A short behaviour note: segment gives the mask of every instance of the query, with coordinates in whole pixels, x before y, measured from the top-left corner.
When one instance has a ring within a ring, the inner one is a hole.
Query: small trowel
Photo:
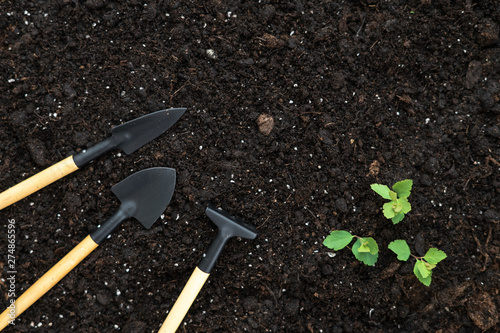
[[[133,174],[111,188],[112,192],[117,196],[121,203],[117,211],[95,231],[89,235],[18,298],[0,315],[0,331],[2,330],[40,298],[73,269],[99,245],[126,219],[133,217],[145,227],[149,229],[160,215],[164,212],[172,197],[174,191],[176,178],[175,170],[168,168],[150,168]]]
[[[139,117],[121,125],[112,128],[110,137],[79,153],[73,156],[70,156],[1,193],[0,194],[0,210],[22,199],[61,178],[83,167],[96,158],[104,154],[113,149],[122,149],[127,155],[132,153],[146,144],[159,136],[171,127],[185,112],[186,108],[176,108],[174,109],[162,110]]]

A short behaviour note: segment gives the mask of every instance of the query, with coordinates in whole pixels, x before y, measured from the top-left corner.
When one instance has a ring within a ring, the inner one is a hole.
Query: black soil
[[[1,212],[0,243],[2,250],[1,308],[8,306],[7,221],[16,220],[16,292],[18,296],[116,210],[119,204],[109,188],[136,171],[158,165],[177,169],[176,193],[164,214],[149,231],[129,219],[110,238],[28,310],[5,332],[156,332],[215,234],[216,229],[203,212],[210,201],[256,226],[260,234],[254,241],[232,239],[182,325],[180,332],[490,332],[499,330],[500,112],[500,7],[496,0],[474,1],[281,1],[105,1],[101,0],[0,1],[0,183],[4,190],[56,162],[107,137],[111,128],[141,115],[171,107],[188,107],[185,115],[167,133],[129,156],[115,151]],[[395,226],[381,214],[382,199],[369,188],[372,183],[392,184],[407,177],[415,182],[410,199],[413,209],[403,221]],[[374,268],[361,264],[347,248],[334,254],[321,244],[332,229],[344,229],[361,236],[371,236],[379,242],[380,256]],[[407,240],[415,255],[422,255],[432,246],[449,254],[434,270],[431,287],[423,286],[413,274],[414,259],[400,263],[386,245],[398,238]]]

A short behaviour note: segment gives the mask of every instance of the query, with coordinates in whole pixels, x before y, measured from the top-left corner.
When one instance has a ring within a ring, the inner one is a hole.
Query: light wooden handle
[[[196,267],[190,278],[181,293],[160,329],[157,333],[174,333],[181,323],[185,316],[210,274],[204,272],[197,267]]]
[[[89,235],[55,265],[17,299],[14,303],[9,304],[9,306],[0,316],[0,331],[2,330],[10,323],[40,298],[64,277],[98,246]]]
[[[79,169],[78,168],[75,163],[72,155],[63,160],[38,173],[16,185],[1,193],[0,194],[0,210],[16,202],[37,191],[59,179]]]

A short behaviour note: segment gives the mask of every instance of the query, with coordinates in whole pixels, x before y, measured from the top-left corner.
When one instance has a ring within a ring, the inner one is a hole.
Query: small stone
[[[46,148],[43,142],[37,139],[33,139],[27,143],[27,147],[34,162],[39,166],[43,167],[48,166],[49,162],[46,157],[47,153]]]
[[[284,46],[285,42],[282,40],[270,34],[266,33],[265,32],[263,36],[259,38],[260,44],[268,48],[280,48]]]
[[[347,212],[348,209],[346,200],[343,198],[338,198],[335,202],[336,209],[340,212],[344,213]]]
[[[111,173],[113,169],[113,163],[110,159],[106,159],[104,162],[103,169],[104,172],[108,174],[112,174]]]
[[[468,68],[466,75],[465,82],[465,86],[468,90],[469,89],[473,88],[476,83],[480,80],[482,73],[482,69],[481,62],[477,61],[474,60],[469,63]]]
[[[245,59],[239,60],[238,63],[239,64],[243,66],[250,66],[254,65],[255,61],[251,58],[247,58]]]
[[[106,306],[109,302],[109,297],[103,292],[99,292],[96,296],[96,301],[102,305]]]
[[[260,12],[260,17],[264,22],[268,22],[269,21],[275,16],[276,12],[276,10],[274,6],[270,5],[265,5]]]
[[[259,131],[266,136],[268,136],[271,132],[274,127],[274,120],[272,116],[265,114],[261,114],[257,119],[257,124],[259,128]]]
[[[217,55],[215,51],[212,49],[207,49],[206,51],[206,55],[210,58],[215,60],[216,58],[217,60]]]
[[[422,256],[424,255],[426,251],[425,244],[425,240],[423,232],[419,232],[421,233],[418,233],[415,239],[415,243],[414,248],[418,255]]]

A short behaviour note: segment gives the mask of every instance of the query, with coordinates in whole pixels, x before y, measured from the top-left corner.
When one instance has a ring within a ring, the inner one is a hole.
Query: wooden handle
[[[197,267],[196,267],[190,278],[181,293],[160,329],[157,333],[174,333],[181,323],[185,316],[210,274],[204,272]]]
[[[37,191],[59,179],[79,169],[78,168],[75,163],[72,155],[63,160],[40,172],[16,185],[1,193],[0,194],[0,210],[16,202]]]
[[[27,309],[47,292],[74,268],[98,246],[89,235],[55,265],[17,299],[14,303],[9,304],[9,306],[0,316],[0,331]]]

